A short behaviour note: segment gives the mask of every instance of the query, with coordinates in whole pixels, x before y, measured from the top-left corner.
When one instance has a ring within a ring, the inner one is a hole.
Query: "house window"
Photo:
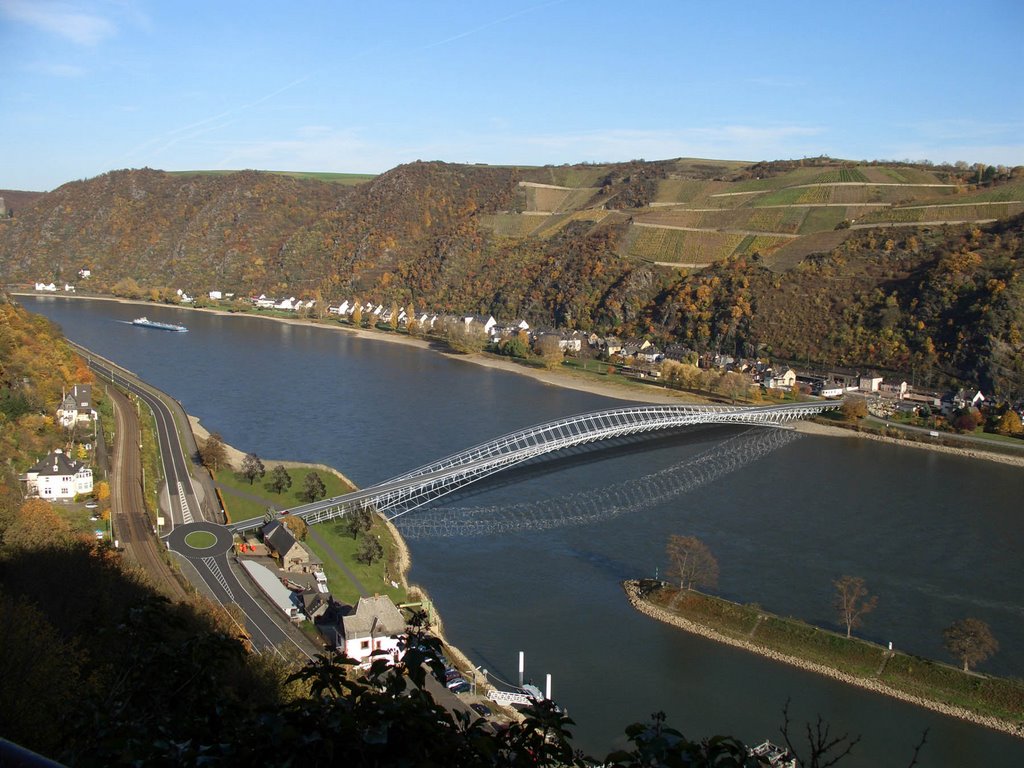
[[[369,650],[370,646],[370,642],[369,640],[365,640],[361,642],[361,646],[360,646],[362,650]]]

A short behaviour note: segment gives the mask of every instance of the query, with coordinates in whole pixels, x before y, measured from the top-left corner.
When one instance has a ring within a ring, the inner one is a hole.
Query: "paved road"
[[[159,504],[167,524],[161,532],[168,548],[193,567],[182,570],[194,582],[199,579],[205,592],[224,605],[236,604],[245,616],[245,629],[256,649],[298,653],[307,658],[314,649],[309,642],[280,626],[272,608],[264,605],[255,587],[236,576],[231,567],[232,534],[216,520],[220,512],[203,503],[203,499],[216,498],[202,490],[198,493],[189,469],[191,462],[182,444],[174,414],[162,394],[129,373],[79,347],[80,351],[100,378],[134,395],[153,412],[165,481]],[[214,532],[218,545],[198,550],[187,543],[188,534],[194,531]],[[138,453],[138,443],[125,441],[124,451]],[[185,423],[184,412],[177,406],[180,420]],[[191,430],[181,431],[191,438]]]
[[[141,431],[135,405],[116,387],[107,387],[107,393],[112,402],[115,418],[115,443],[111,464],[111,503],[112,526],[119,544],[124,548],[127,557],[136,562],[149,575],[155,587],[173,600],[185,600],[187,593],[168,562],[164,559],[144,503],[140,454],[138,447],[141,443]]]

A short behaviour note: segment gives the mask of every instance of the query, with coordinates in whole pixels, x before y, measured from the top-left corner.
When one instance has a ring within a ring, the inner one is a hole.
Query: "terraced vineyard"
[[[837,225],[848,217],[848,209],[839,207],[808,208],[807,214],[798,230],[799,234],[806,235],[821,231],[834,230]]]
[[[672,203],[690,203],[707,196],[709,187],[713,184],[705,181],[684,179],[665,179],[658,182],[654,198],[655,202]]]
[[[840,169],[834,169],[821,174],[815,178],[814,183],[838,183],[861,182],[869,181],[862,171],[856,168],[842,168]]]
[[[508,238],[524,238],[530,235],[546,221],[546,217],[529,216],[507,213],[505,214],[493,214],[481,216],[481,223],[484,227],[493,231],[496,236]]]
[[[634,227],[635,234],[628,246],[628,256],[646,261],[673,264],[705,264],[724,259],[734,252],[739,244],[745,240],[744,236],[717,232],[696,232],[649,227]]]
[[[895,207],[872,212],[857,219],[857,224],[892,222],[902,223],[933,221],[969,221],[1002,218],[1024,212],[1024,202],[1006,203],[992,202],[973,205],[951,205]]]
[[[949,170],[875,165],[822,166],[821,161],[793,162],[791,167],[764,163],[764,175],[727,181],[729,174],[742,177],[743,165],[679,159],[641,168],[612,169],[601,165],[521,170],[518,207],[533,215],[499,214],[482,218],[482,224],[502,238],[551,238],[570,222],[582,219],[598,224],[608,213],[603,204],[619,205],[636,191],[637,178],[650,185],[650,204],[618,210],[616,215],[631,222],[621,252],[644,261],[672,264],[702,264],[741,254],[760,253],[766,264],[792,264],[813,250],[842,240],[844,233],[818,239],[817,235],[832,233],[845,221],[857,228],[871,224],[979,220],[1008,216],[1024,211],[1024,181],[970,192]],[[803,246],[787,235],[812,238]],[[761,172],[761,165],[746,167],[748,175]]]

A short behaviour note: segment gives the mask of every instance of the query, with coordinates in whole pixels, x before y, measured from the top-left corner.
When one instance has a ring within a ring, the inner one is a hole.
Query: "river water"
[[[715,427],[588,450],[513,471],[399,519],[414,558],[411,579],[429,589],[450,640],[496,677],[515,681],[519,650],[526,652],[527,677],[542,685],[550,672],[554,696],[573,716],[578,745],[595,755],[624,744],[623,728],[662,709],[672,725],[691,738],[725,732],[751,742],[777,737],[786,700],[799,727],[821,714],[836,732],[864,735],[845,766],[907,765],[922,730],[930,729],[919,766],[1024,765],[1023,741],[700,639],[642,616],[630,608],[620,588],[621,580],[663,573],[668,535],[698,535],[720,560],[722,595],[834,628],[831,581],[843,574],[861,575],[880,604],[866,619],[861,635],[926,657],[945,658],[941,630],[955,619],[976,615],[990,624],[1002,648],[981,670],[1024,677],[1024,560],[1024,471],[1003,465],[861,440],[805,436],[774,430]],[[273,458],[329,463],[363,487],[511,430],[558,417],[615,405],[617,401],[551,386],[429,352],[321,328],[147,306],[33,296],[22,303],[60,323],[68,337],[121,364],[180,400],[187,411],[241,450]],[[186,323],[187,335],[144,330],[126,323],[144,311],[151,319]]]

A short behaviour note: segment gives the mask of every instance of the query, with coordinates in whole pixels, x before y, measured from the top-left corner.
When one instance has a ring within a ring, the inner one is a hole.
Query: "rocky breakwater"
[[[625,581],[623,587],[630,604],[638,611],[650,617],[713,641],[722,643],[764,656],[773,660],[826,676],[845,683],[873,691],[947,715],[1010,734],[1019,738],[1024,738],[1024,723],[1017,723],[979,714],[964,708],[921,698],[891,687],[876,679],[859,677],[771,649],[752,641],[732,637],[673,613],[653,604],[644,598],[638,581]]]

